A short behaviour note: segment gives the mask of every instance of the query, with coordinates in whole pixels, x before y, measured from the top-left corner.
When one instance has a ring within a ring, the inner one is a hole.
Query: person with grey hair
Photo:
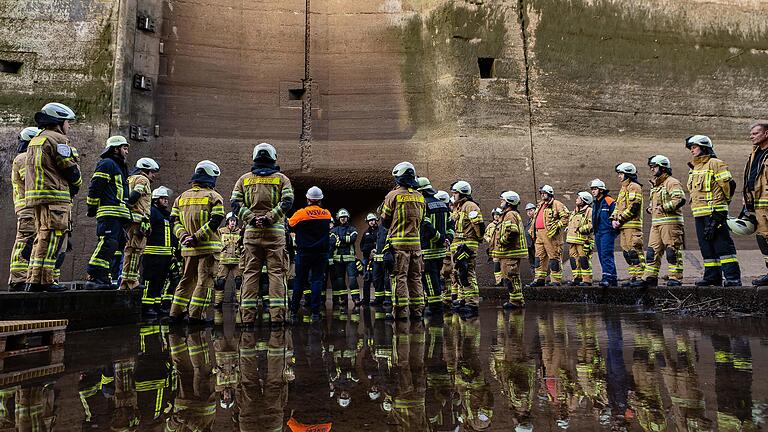
[[[768,171],[766,167],[768,163],[768,121],[759,121],[750,126],[750,137],[753,147],[745,165],[743,190],[744,198],[744,215],[756,225],[756,240],[766,265],[768,268]],[[768,273],[752,281],[754,286],[768,286]]]

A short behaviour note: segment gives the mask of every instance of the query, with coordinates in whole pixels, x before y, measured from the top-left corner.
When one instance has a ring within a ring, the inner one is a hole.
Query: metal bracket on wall
[[[145,91],[152,91],[152,79],[140,74],[135,74],[133,84],[134,88]]]
[[[129,130],[129,138],[136,141],[140,141],[144,142],[149,141],[149,132],[147,128],[140,125],[130,125]]]
[[[137,15],[137,27],[138,29],[146,32],[150,32],[155,33],[155,20],[151,16],[147,15]]]

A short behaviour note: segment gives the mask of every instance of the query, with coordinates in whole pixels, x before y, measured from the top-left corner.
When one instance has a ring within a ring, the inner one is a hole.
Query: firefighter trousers
[[[757,243],[763,257],[764,262],[767,268],[768,266],[768,208],[757,208],[753,213],[757,221],[756,238]]]
[[[697,238],[704,263],[704,280],[715,285],[721,284],[724,279],[730,281],[741,281],[740,267],[737,258],[735,246],[725,223],[716,223],[712,220],[712,216],[701,216],[695,218],[695,223]],[[725,216],[720,219],[725,220]]]
[[[431,306],[436,306],[440,304],[442,300],[442,295],[440,279],[441,277],[441,271],[443,264],[443,258],[438,258],[434,259],[423,259],[424,270],[422,276],[422,281],[423,289],[426,295],[426,303]]]
[[[63,243],[65,232],[69,226],[69,220],[70,204],[42,204],[34,206],[35,216],[35,226],[36,236],[33,244],[29,262],[29,269],[27,275],[27,283],[45,285],[49,285],[55,283],[55,272],[56,262]]]
[[[226,281],[231,274],[233,276],[235,285],[235,298],[239,304],[241,289],[243,278],[242,272],[238,263],[226,264],[219,262],[214,287],[214,305],[220,305],[224,302],[225,296]]]
[[[628,273],[631,279],[636,279],[642,277],[645,265],[645,257],[643,253],[643,234],[641,229],[637,228],[624,228],[619,231],[620,246],[622,250],[624,258],[628,265]]]
[[[541,281],[545,280],[549,271],[550,281],[558,283],[562,281],[562,268],[561,264],[562,256],[562,239],[558,236],[552,238],[548,237],[546,229],[536,229],[535,250],[536,256],[533,263],[535,270],[535,279]]]
[[[569,243],[569,255],[570,263],[573,275],[573,280],[576,282],[584,282],[591,283],[593,274],[592,273],[591,261],[592,255],[591,250],[587,248],[582,244],[573,244]]]
[[[662,225],[655,225],[651,228],[646,255],[645,270],[643,276],[644,279],[653,278],[658,278],[661,266],[662,255],[665,255],[668,263],[668,276],[670,280],[682,281],[683,273],[683,226],[675,224],[664,224]]]
[[[244,278],[241,294],[240,311],[243,325],[255,322],[259,304],[259,283],[262,268],[265,264],[267,268],[269,291],[269,302],[270,318],[272,322],[284,322],[287,305],[287,289],[285,277],[286,262],[285,245],[285,236],[281,234],[269,237],[250,237],[246,231],[245,253]]]
[[[142,255],[146,246],[147,239],[145,234],[141,229],[141,224],[137,222],[131,222],[128,226],[126,234],[127,238],[125,248],[123,254],[123,262],[120,280],[121,280],[119,289],[124,290],[128,290],[137,288],[139,284],[139,267]]]
[[[142,259],[143,265],[142,278],[144,282],[144,290],[142,300],[142,304],[146,306],[156,305],[160,307],[161,301],[161,295],[169,275],[172,259],[172,255],[163,255],[145,254]]]
[[[119,259],[119,255],[116,259],[116,252],[121,251],[125,245],[125,241],[124,220],[113,217],[101,217],[97,219],[97,232],[98,240],[94,251],[91,256],[87,266],[87,272],[90,278],[106,282],[110,282],[111,278],[110,272],[113,266],[114,260]]]
[[[520,277],[520,258],[501,258],[499,261],[502,273],[504,277],[503,281],[508,291],[509,298],[509,302],[515,304],[522,305],[524,301],[522,289],[522,283]]]
[[[372,274],[374,289],[374,299],[384,303],[388,303],[391,302],[391,281],[388,276],[382,260],[374,258]]]
[[[424,307],[424,293],[422,285],[421,276],[423,265],[421,251],[405,250],[394,249],[394,270],[391,276],[394,294],[392,299],[393,313],[397,318],[409,317],[409,313],[418,317],[422,316]]]
[[[465,305],[478,307],[480,301],[476,270],[476,253],[474,250],[466,260],[466,264],[459,265],[459,262],[454,263],[454,270],[453,275],[454,281],[452,291],[456,292],[456,300],[464,302]],[[466,275],[461,273],[465,271]]]
[[[35,237],[35,222],[34,213],[21,215],[17,219],[17,223],[16,236],[11,253],[9,285],[20,283],[26,283],[31,251]]]
[[[349,296],[355,302],[359,301],[360,297],[359,287],[357,278],[358,272],[355,261],[349,262],[334,262],[334,273],[335,277],[333,289],[334,302],[337,304],[345,305]]]
[[[175,291],[170,313],[171,317],[177,317],[188,311],[190,318],[201,319],[210,305],[211,301],[213,286],[213,273],[217,262],[215,254],[204,254],[206,255],[190,256],[184,257],[184,265],[183,274],[178,286]]]
[[[322,291],[324,283],[324,277],[328,259],[326,253],[304,253],[298,252],[295,258],[295,266],[296,274],[293,287],[292,297],[290,305],[293,312],[298,312],[301,299],[305,291],[305,287],[309,286],[310,295],[309,293],[308,304],[313,313],[319,313],[324,306],[322,299]]]
[[[443,303],[450,306],[458,292],[458,283],[454,273],[454,267],[451,254],[449,254],[442,260],[441,275],[441,295]]]

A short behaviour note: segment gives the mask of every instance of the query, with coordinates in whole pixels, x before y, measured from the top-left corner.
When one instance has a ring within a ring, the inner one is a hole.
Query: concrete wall
[[[313,82],[312,148],[304,148],[305,164],[300,163],[301,101],[291,100],[288,90],[300,88],[304,72],[305,1],[295,0],[273,1],[174,1],[123,0],[123,11],[145,9],[158,18],[158,34],[136,43],[130,20],[124,17],[125,29],[109,39],[122,38],[118,50],[146,53],[144,70],[151,74],[156,63],[157,86],[151,94],[134,95],[119,78],[132,77],[138,67],[121,54],[113,76],[99,75],[118,89],[103,102],[117,131],[134,122],[159,126],[160,135],[133,147],[132,160],[145,154],[157,158],[163,168],[158,182],[182,191],[196,162],[209,157],[223,167],[218,189],[228,198],[234,180],[249,169],[252,144],[268,140],[278,147],[281,165],[302,193],[311,183],[325,187],[331,207],[348,206],[357,222],[377,205],[390,184],[389,169],[401,160],[410,160],[441,189],[460,178],[471,181],[484,212],[490,214],[501,190],[514,189],[531,201],[539,184],[553,184],[559,197],[572,207],[576,192],[597,176],[617,190],[613,165],[626,160],[637,164],[645,183],[647,156],[661,152],[672,158],[676,175],[684,178],[687,155],[681,141],[690,134],[707,133],[714,139],[719,156],[728,162],[739,179],[748,147],[746,127],[753,118],[768,117],[768,107],[759,90],[764,87],[768,45],[765,37],[768,6],[753,0],[415,0],[313,0],[310,12],[310,69]],[[114,19],[115,4],[94,1],[86,16],[103,23]],[[478,63],[478,58],[495,58],[492,78],[481,78]],[[1,95],[22,91],[0,76]],[[0,6],[1,17],[23,9]],[[752,240],[743,240],[739,247],[755,249]],[[154,50],[163,41],[163,53]],[[4,1],[0,5],[25,3]]]

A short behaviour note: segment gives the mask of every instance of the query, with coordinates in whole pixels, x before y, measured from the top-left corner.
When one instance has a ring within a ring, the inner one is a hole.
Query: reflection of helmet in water
[[[391,412],[392,410],[392,402],[390,399],[386,399],[382,402],[381,406],[383,411],[386,412]]]
[[[233,389],[230,387],[226,387],[221,391],[220,400],[220,407],[223,409],[231,409],[234,405]]]
[[[598,416],[599,422],[601,425],[606,426],[610,424],[611,417],[611,413],[609,408],[605,408],[600,411],[600,412]]]
[[[489,427],[491,422],[492,412],[480,408],[474,418],[468,419],[468,424],[472,429],[477,430],[484,430]]]
[[[527,424],[521,424],[516,426],[515,428],[515,432],[531,432],[534,430],[532,425],[529,423],[525,423]]]
[[[295,372],[294,367],[290,365],[286,367],[284,374],[285,378],[287,382],[293,382],[295,379]]]
[[[380,396],[380,392],[377,390],[371,389],[368,393],[368,395],[371,401],[373,401],[378,400]]]
[[[339,396],[338,399],[338,403],[340,407],[344,408],[348,407],[351,403],[351,398],[348,392],[344,391],[342,391]]]
[[[568,429],[568,428],[570,424],[568,419],[561,419],[556,422],[557,426],[561,429]]]

